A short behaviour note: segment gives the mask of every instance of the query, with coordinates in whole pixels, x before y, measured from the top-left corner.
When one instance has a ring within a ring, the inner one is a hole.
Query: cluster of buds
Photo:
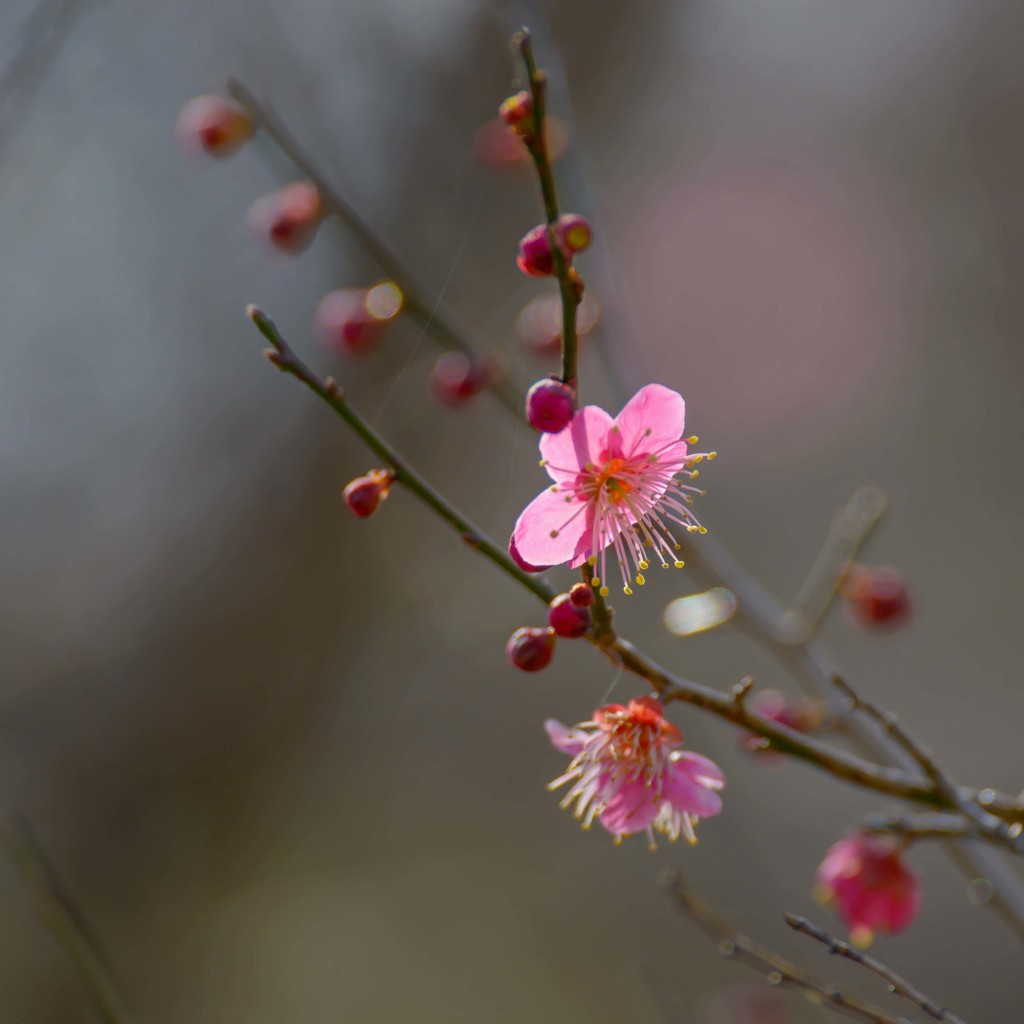
[[[569,591],[554,598],[548,606],[548,627],[523,627],[513,633],[506,645],[506,654],[510,663],[521,670],[531,672],[539,671],[547,666],[553,658],[556,638],[577,639],[587,635],[592,625],[590,609],[596,598],[590,586],[584,583],[578,583]]]
[[[581,214],[562,214],[554,224],[539,224],[526,233],[520,241],[517,265],[523,273],[532,276],[549,276],[555,273],[554,244],[570,263],[574,255],[587,249],[592,242],[592,232],[588,221]]]

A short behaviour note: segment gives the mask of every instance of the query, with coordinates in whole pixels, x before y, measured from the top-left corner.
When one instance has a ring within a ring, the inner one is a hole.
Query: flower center
[[[605,464],[595,478],[592,485],[595,493],[599,493],[604,487],[609,498],[614,504],[618,504],[634,490],[634,486],[618,476],[626,468],[627,462],[622,458],[614,458]]]

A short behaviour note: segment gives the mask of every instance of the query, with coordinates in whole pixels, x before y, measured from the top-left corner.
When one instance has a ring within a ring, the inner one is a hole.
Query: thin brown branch
[[[892,1016],[880,1008],[845,993],[835,986],[820,983],[805,971],[743,933],[713,911],[710,906],[687,886],[678,870],[671,870],[662,875],[662,885],[672,905],[679,913],[692,921],[718,945],[719,951],[725,957],[739,959],[765,975],[770,984],[787,987],[799,992],[813,1004],[829,1009],[848,1018],[878,1024],[912,1024],[904,1017]]]
[[[911,841],[920,839],[991,838],[985,833],[980,832],[970,821],[961,815],[944,813],[907,814],[903,813],[893,814],[876,813],[864,818],[859,825],[862,832],[893,834]]]
[[[833,936],[804,918],[787,912],[785,921],[797,932],[808,936],[825,945],[829,953],[846,958],[882,978],[891,992],[912,1004],[934,1020],[951,1024],[967,1024],[964,1020],[928,997],[918,988],[881,962]]]

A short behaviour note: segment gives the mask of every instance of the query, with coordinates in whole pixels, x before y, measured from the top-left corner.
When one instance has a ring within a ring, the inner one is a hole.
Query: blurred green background
[[[594,216],[614,267],[620,310],[610,337],[628,368],[684,392],[690,428],[722,455],[707,471],[701,518],[757,577],[785,598],[797,590],[835,511],[862,482],[881,484],[891,504],[868,558],[901,566],[915,588],[915,621],[898,634],[868,636],[834,613],[823,632],[854,684],[902,716],[964,783],[1021,788],[1019,649],[1024,237],[1024,7],[1016,0],[561,2],[532,6],[491,0],[232,0],[48,5],[68,23],[41,42],[22,30],[33,3],[11,0],[0,10],[0,310],[0,581],[0,796],[25,811],[105,945],[138,1022],[669,1020],[694,1024],[768,1024],[825,1019],[795,996],[755,1007],[749,976],[667,908],[655,877],[677,863],[704,896],[748,931],[827,977],[884,1001],[885,992],[784,927],[785,909],[840,927],[809,895],[821,853],[876,801],[798,764],[766,768],[739,754],[733,730],[686,707],[672,710],[689,743],[727,768],[726,810],[689,850],[582,833],[543,788],[564,764],[543,736],[543,718],[585,719],[613,681],[608,665],[585,645],[562,643],[549,671],[528,677],[507,667],[502,645],[516,626],[541,623],[544,612],[401,492],[366,523],[347,515],[339,490],[375,462],[311,395],[268,369],[243,305],[258,301],[292,341],[484,528],[501,540],[543,482],[532,437],[486,396],[461,411],[438,408],[426,386],[435,346],[404,321],[369,360],[345,363],[317,346],[309,322],[323,293],[381,277],[336,223],[295,260],[267,253],[242,223],[250,201],[294,175],[262,142],[223,162],[187,158],[174,143],[180,105],[235,75],[274,104],[343,190],[524,385],[552,369],[523,353],[512,331],[517,311],[551,284],[518,274],[514,245],[540,215],[531,175],[482,166],[473,139],[511,87],[510,30],[532,19],[540,63],[565,60],[550,97],[556,113],[575,107],[569,143],[587,171],[597,208],[563,162],[562,204]],[[1013,1019],[1019,1005],[1019,951],[997,918],[967,901],[965,881],[935,847],[911,853],[926,883],[924,911],[906,936],[878,942],[877,954],[972,1021]],[[93,1019],[83,988],[5,866],[0,876],[0,1016],[27,1023]],[[726,689],[747,673],[764,685],[789,686],[781,666],[730,627],[682,641],[658,625],[665,602],[695,586],[685,573],[660,576],[617,610],[620,629],[687,676]],[[612,400],[591,352],[581,368],[587,399]]]

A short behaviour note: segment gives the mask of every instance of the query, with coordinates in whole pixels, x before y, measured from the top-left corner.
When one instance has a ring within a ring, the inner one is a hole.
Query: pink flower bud
[[[538,381],[529,389],[526,400],[526,419],[533,428],[544,433],[558,433],[568,425],[576,410],[576,397],[574,388],[555,378],[549,378]]]
[[[543,572],[552,567],[548,565],[534,565],[524,560],[520,554],[516,546],[514,538],[510,538],[508,549],[509,554],[513,561],[522,569],[527,572],[534,573]]]
[[[590,246],[592,239],[592,230],[588,221],[579,214],[565,214],[560,216],[555,226],[555,234],[558,244],[568,256],[586,249]]]
[[[565,638],[579,638],[586,634],[591,624],[591,614],[587,608],[579,607],[572,602],[570,594],[566,593],[557,597],[550,603],[548,616],[550,625],[558,636]]]
[[[560,293],[547,293],[536,297],[526,304],[517,316],[515,329],[518,340],[528,351],[539,356],[556,355],[560,350],[562,338],[562,305]],[[600,316],[600,305],[591,293],[587,291],[577,309],[576,324],[578,340],[582,341],[596,326]]]
[[[314,329],[323,344],[340,354],[354,356],[365,354],[375,347],[388,323],[400,311],[403,299],[401,292],[394,283],[386,282],[370,289],[354,288],[339,289],[326,295],[319,304],[314,315]]]
[[[367,475],[352,480],[343,490],[343,499],[353,514],[361,518],[369,517],[376,511],[381,501],[387,498],[390,487],[395,480],[392,471],[381,469],[371,470]]]
[[[550,628],[523,627],[513,633],[506,645],[506,654],[510,663],[523,671],[534,672],[544,669],[552,660],[555,643],[555,631]]]
[[[525,274],[533,276],[548,276],[554,272],[554,262],[546,224],[541,224],[530,230],[521,240],[519,244],[519,253],[517,264],[520,270]]]
[[[578,608],[589,608],[594,604],[596,599],[593,590],[590,585],[581,582],[574,585],[569,592],[569,597],[572,604]]]
[[[521,135],[529,134],[532,130],[533,118],[533,103],[531,94],[527,91],[522,91],[508,98],[499,106],[499,116],[512,131]]]
[[[453,407],[462,406],[491,383],[491,375],[490,368],[485,360],[457,351],[443,353],[438,359],[431,373],[430,382],[436,398],[443,404]]]
[[[799,732],[811,732],[820,727],[824,718],[822,701],[808,697],[791,697],[779,690],[765,689],[754,694],[747,703],[750,708],[766,718]],[[777,760],[780,756],[774,749],[770,741],[755,734],[744,734],[740,738],[742,748],[769,762]]]
[[[265,238],[278,249],[293,254],[301,253],[312,243],[323,214],[321,198],[316,188],[310,182],[300,181],[285,186],[276,192],[257,199],[250,208],[247,218],[248,225],[257,235]]]
[[[870,944],[876,932],[891,934],[904,930],[916,916],[920,901],[919,883],[916,877],[902,861],[903,848],[898,841],[889,837],[858,834],[840,840],[828,850],[816,874],[818,897],[832,904],[849,929],[852,943],[862,948]]]
[[[911,612],[911,603],[903,576],[896,569],[889,567],[871,567],[856,564],[849,566],[839,589],[848,602],[848,607],[859,624],[867,628],[896,627],[907,622]]]
[[[240,149],[253,134],[253,125],[248,116],[223,97],[211,94],[194,97],[182,109],[177,120],[176,133],[179,143],[188,151],[201,151],[218,158],[226,157]]]

